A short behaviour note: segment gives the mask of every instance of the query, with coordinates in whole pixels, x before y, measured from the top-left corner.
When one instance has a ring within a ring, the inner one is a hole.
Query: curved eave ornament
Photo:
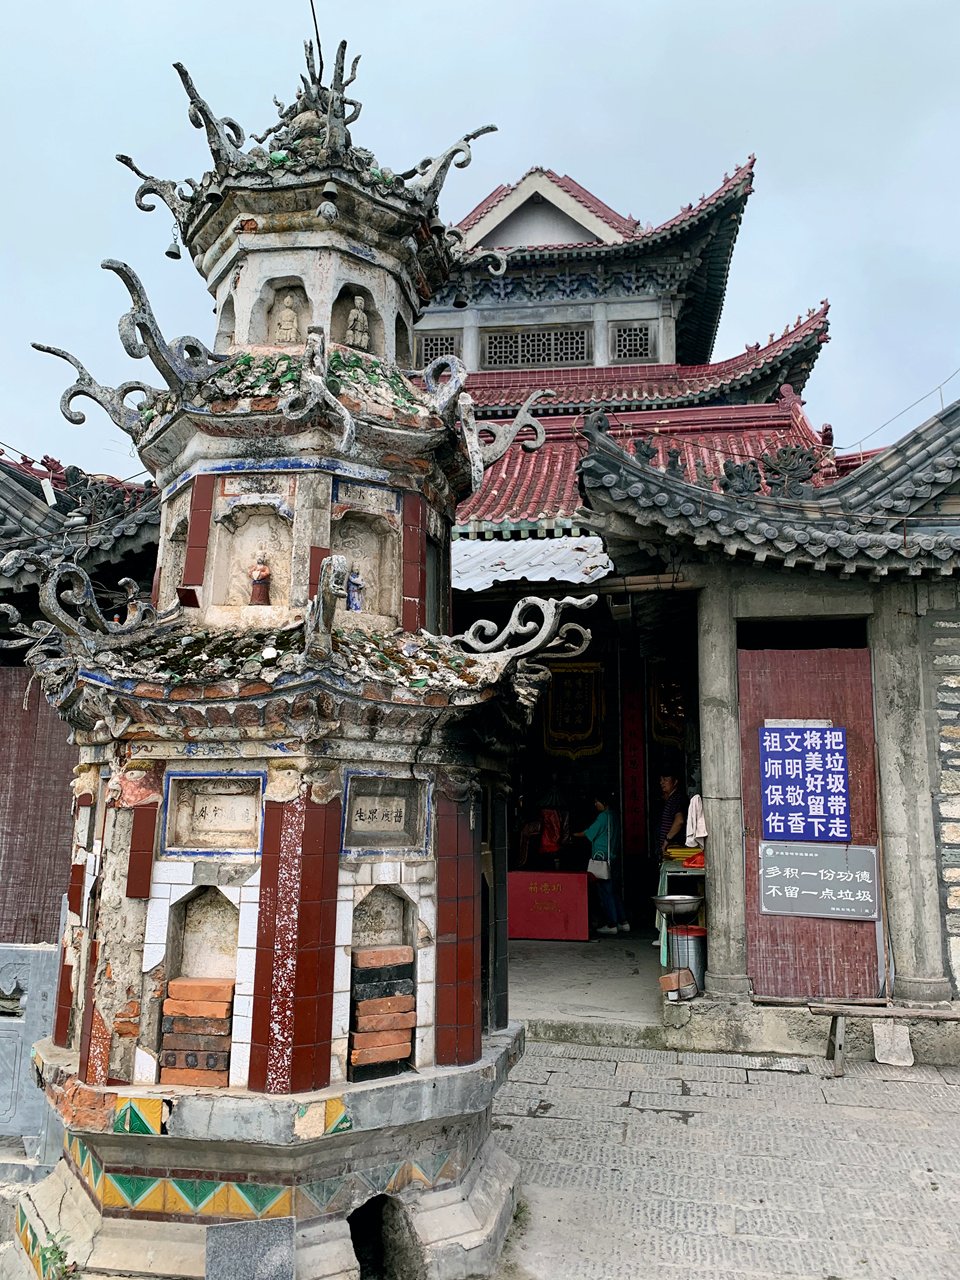
[[[786,449],[742,469],[725,470],[720,493],[712,489],[714,478],[706,476],[701,485],[685,477],[678,457],[669,458],[664,468],[651,465],[658,451],[647,441],[638,441],[633,457],[606,433],[596,420],[582,428],[591,445],[578,470],[598,528],[624,539],[630,527],[645,547],[656,552],[660,539],[684,538],[701,551],[720,551],[726,556],[778,561],[788,568],[799,566],[836,570],[847,576],[861,571],[876,579],[896,570],[913,577],[932,573],[947,577],[960,570],[960,526],[947,525],[939,529],[911,529],[906,519],[887,513],[881,497],[872,496],[869,510],[860,509],[868,496],[851,483],[815,489],[800,482],[812,476],[807,450]],[[960,457],[940,460],[952,475],[960,469]],[[760,465],[764,469],[769,494],[759,492]],[[913,493],[920,498],[924,493],[914,485]]]

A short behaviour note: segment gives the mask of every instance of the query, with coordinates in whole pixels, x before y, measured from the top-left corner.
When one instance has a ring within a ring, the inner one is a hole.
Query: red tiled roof
[[[520,186],[523,181],[532,174],[540,173],[607,225],[626,241],[653,239],[674,232],[724,200],[731,193],[739,190],[746,181],[747,186],[745,194],[749,192],[756,158],[751,155],[745,163],[737,168],[732,175],[725,175],[722,184],[711,195],[703,195],[696,204],[688,204],[675,215],[658,226],[642,226],[637,219],[624,217],[568,176],[561,176],[551,170],[535,167],[527,171],[517,183],[499,186],[457,224],[462,231],[468,231]],[[587,247],[587,241],[581,245],[568,244],[528,246],[533,250]],[[511,246],[515,251],[522,250],[524,246]]]
[[[657,465],[664,466],[669,448],[678,448],[688,478],[696,480],[698,460],[709,475],[721,475],[724,460],[743,461],[790,444],[823,449],[821,438],[808,421],[798,396],[786,394],[774,405],[717,406],[661,412],[618,413],[612,419],[611,437],[622,439],[650,438],[659,451]],[[580,503],[576,470],[586,442],[575,433],[580,418],[542,419],[547,439],[533,455],[521,449],[523,434],[485,474],[481,489],[458,506],[457,525],[511,525],[552,521],[572,523]],[[826,464],[814,480],[815,485],[833,482],[837,471],[826,454]]]
[[[544,407],[692,402],[705,399],[779,369],[783,371],[807,348],[814,359],[820,345],[828,340],[828,304],[825,300],[817,310],[813,310],[763,347],[749,345],[744,353],[724,361],[699,365],[637,365],[510,371],[485,371],[469,375],[467,386],[478,409],[518,408],[535,384],[556,390],[556,398],[542,403]],[[799,376],[784,372],[781,382],[791,378],[796,389],[801,391],[806,374]]]

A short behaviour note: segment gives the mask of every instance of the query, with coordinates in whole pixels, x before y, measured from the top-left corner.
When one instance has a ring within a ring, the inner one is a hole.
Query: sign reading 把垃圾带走
[[[879,890],[878,851],[876,846],[812,844],[760,841],[760,905],[762,914],[789,915],[823,918],[843,918],[859,920],[877,920],[879,911]]]
[[[773,839],[848,842],[851,838],[846,731],[838,727],[767,726],[759,728],[762,839]]]

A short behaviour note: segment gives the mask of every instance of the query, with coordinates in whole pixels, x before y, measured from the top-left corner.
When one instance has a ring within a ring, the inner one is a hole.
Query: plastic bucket
[[[668,927],[668,964],[671,969],[690,968],[700,991],[704,988],[706,948],[706,927],[691,925]]]

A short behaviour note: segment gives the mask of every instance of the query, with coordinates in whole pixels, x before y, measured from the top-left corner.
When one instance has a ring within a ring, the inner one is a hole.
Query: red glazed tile
[[[436,1026],[455,1026],[457,1022],[457,1007],[458,987],[454,984],[439,984],[436,988]]]
[[[471,942],[460,941],[457,947],[457,980],[458,984],[474,983],[475,975],[479,967],[479,951],[477,945]]]
[[[248,1086],[251,1091],[265,1092],[266,1084],[267,1060],[267,1045],[255,1044],[251,1046]]]
[[[437,984],[454,984],[457,979],[457,950],[453,944],[443,944],[437,947]]]
[[[436,1045],[435,1056],[438,1065],[457,1065],[457,1031],[455,1027],[438,1027],[436,1031]]]

